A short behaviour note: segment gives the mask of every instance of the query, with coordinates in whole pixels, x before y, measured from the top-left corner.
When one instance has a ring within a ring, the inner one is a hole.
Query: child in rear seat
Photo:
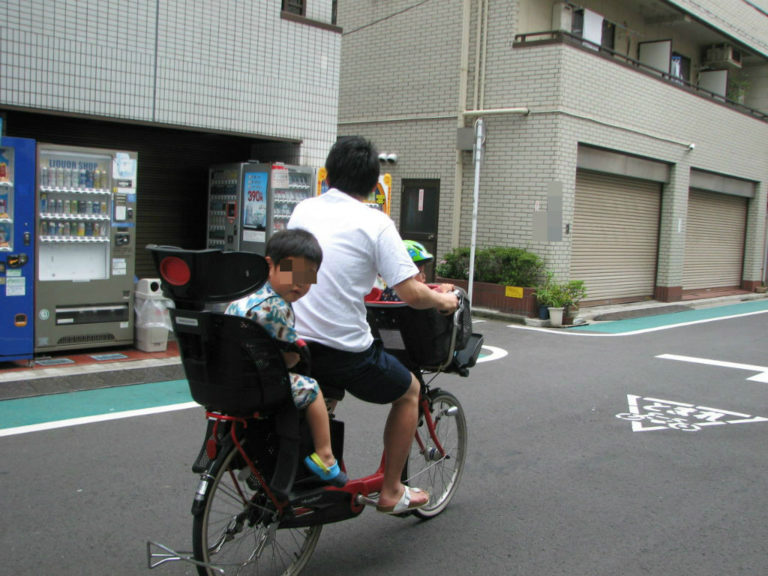
[[[316,281],[317,272],[322,260],[322,251],[315,237],[305,230],[293,229],[278,232],[271,237],[266,248],[266,258],[269,268],[268,282],[259,290],[228,305],[225,313],[251,318],[265,328],[269,334],[279,342],[287,368],[292,369],[300,360],[299,348],[305,344],[298,339],[294,326],[295,320],[291,304],[306,294]],[[289,372],[294,403],[299,409],[306,409],[306,417],[316,451],[305,459],[305,464],[313,473],[324,481],[336,486],[344,486],[348,478],[340,468],[332,452],[329,420],[324,398],[316,380],[307,376]]]

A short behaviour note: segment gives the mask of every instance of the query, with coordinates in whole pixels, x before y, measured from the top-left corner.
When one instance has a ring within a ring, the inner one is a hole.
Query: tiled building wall
[[[563,224],[572,223],[578,146],[585,144],[668,163],[671,176],[663,191],[658,282],[659,286],[681,286],[685,243],[685,222],[690,170],[694,168],[758,182],[756,197],[750,204],[744,279],[759,278],[764,217],[768,160],[758,142],[767,141],[768,124],[591,53],[558,44],[525,49],[513,46],[520,6],[515,2],[490,0],[487,37],[476,39],[478,2],[472,2],[466,108],[498,109],[528,107],[530,114],[485,115],[487,137],[485,161],[481,168],[477,246],[505,244],[527,248],[545,257],[550,268],[567,277],[570,266],[570,235],[557,242],[534,242],[532,221],[535,209],[546,209],[547,189],[551,182],[562,182],[564,195]],[[456,153],[454,148],[460,73],[454,70],[460,55],[462,1],[446,1],[424,13],[421,5],[409,11],[406,19],[396,13],[407,3],[390,2],[386,11],[374,0],[360,0],[339,15],[345,30],[344,49],[354,53],[354,60],[343,56],[339,134],[363,134],[374,139],[384,150],[398,152],[401,160],[393,169],[395,197],[394,218],[399,219],[399,183],[403,177],[416,178],[432,174],[442,182],[438,254],[451,248]],[[468,245],[471,237],[474,172],[471,152],[460,153],[462,164],[459,245]],[[480,40],[486,45],[485,53],[475,51]],[[768,38],[766,33],[755,40],[756,46]],[[741,24],[734,20],[727,24],[735,29]]]
[[[0,5],[0,103],[26,108],[59,111],[302,141],[301,163],[321,165],[336,133],[340,39],[339,33],[280,18],[280,2],[264,0],[254,2],[199,0],[194,2],[141,0],[8,0]],[[316,0],[308,14],[330,19],[330,0]]]
[[[400,0],[383,3],[373,0],[339,2],[339,24],[344,27],[339,112],[339,135],[361,134],[371,139],[382,152],[398,153],[399,161],[394,165],[383,165],[382,170],[391,173],[393,178],[394,201],[391,213],[394,220],[399,223],[401,179],[440,178],[440,195],[438,252],[450,250],[454,187],[453,182],[457,118],[460,107],[458,86],[461,60],[462,0],[441,0],[438,10],[434,3],[416,3]],[[354,58],[344,58],[344,54],[354,54]]]
[[[670,0],[674,4],[696,16],[706,22],[761,52],[764,55],[768,56],[768,7],[765,2],[737,0]]]
[[[684,217],[688,186],[687,175],[691,167],[762,183],[768,173],[768,157],[754,143],[768,139],[768,124],[588,53],[561,44],[547,47],[515,49],[503,66],[493,66],[487,77],[486,107],[527,106],[531,111],[528,116],[510,119],[507,128],[494,129],[494,120],[486,119],[489,133],[488,165],[493,165],[493,148],[502,155],[497,176],[508,182],[506,194],[491,203],[498,208],[481,207],[484,235],[509,222],[523,241],[531,229],[532,207],[531,196],[545,203],[548,181],[563,179],[565,196],[564,223],[572,221],[572,193],[575,187],[576,153],[579,144],[586,144],[658,160],[672,165],[673,181],[665,187],[659,283],[663,285],[679,285],[680,277],[669,277],[669,270],[677,270],[681,275],[684,241],[673,238],[676,219]],[[564,235],[564,241],[545,245],[531,244],[533,250],[544,255],[564,274],[569,268],[569,239]],[[747,266],[759,270],[760,254],[751,249],[746,258]],[[751,220],[754,235],[762,234],[763,226],[755,215]],[[753,204],[765,204],[765,192],[760,190]],[[505,141],[497,143],[496,132],[501,132]]]

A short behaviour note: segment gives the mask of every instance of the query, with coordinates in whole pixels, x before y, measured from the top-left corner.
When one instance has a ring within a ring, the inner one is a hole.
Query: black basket
[[[472,333],[471,312],[469,302],[463,291],[459,291],[459,308],[451,315],[443,315],[434,309],[418,310],[410,307],[403,302],[366,302],[368,322],[374,337],[382,341],[383,347],[411,369],[454,371],[463,373],[476,362],[483,340],[481,335]]]

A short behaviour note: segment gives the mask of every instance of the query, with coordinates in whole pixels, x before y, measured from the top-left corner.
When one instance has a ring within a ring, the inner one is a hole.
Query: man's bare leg
[[[379,507],[394,506],[402,496],[404,488],[401,482],[401,475],[409,454],[418,421],[418,402],[420,387],[418,380],[412,375],[411,386],[405,394],[393,403],[384,430],[385,467],[382,491],[379,498]],[[414,493],[412,499],[413,503],[425,503],[428,497],[425,493]]]

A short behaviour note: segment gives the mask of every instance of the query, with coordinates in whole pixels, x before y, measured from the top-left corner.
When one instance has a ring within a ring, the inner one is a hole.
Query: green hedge
[[[537,285],[544,273],[544,263],[539,256],[524,249],[512,247],[491,247],[483,249],[476,250],[475,259],[474,280],[478,281],[511,286],[531,287]],[[469,275],[470,247],[460,247],[446,254],[442,260],[437,263],[436,272],[439,276],[457,279],[468,279]]]

